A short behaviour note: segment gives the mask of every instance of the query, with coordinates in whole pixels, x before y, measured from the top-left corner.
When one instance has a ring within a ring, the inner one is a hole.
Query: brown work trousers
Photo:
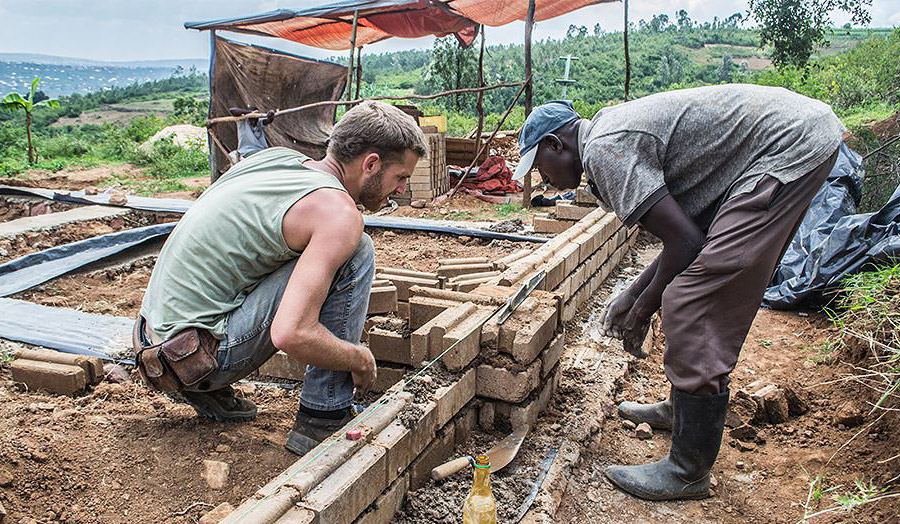
[[[770,176],[764,176],[751,192],[738,195],[724,202],[709,228],[705,245],[693,263],[671,282],[662,295],[662,327],[666,337],[664,364],[666,375],[675,388],[688,393],[699,395],[715,394],[727,387],[729,375],[736,365],[741,348],[762,300],[763,293],[788,245],[798,228],[813,198],[827,178],[838,157],[836,152],[818,167],[797,180],[784,184]]]

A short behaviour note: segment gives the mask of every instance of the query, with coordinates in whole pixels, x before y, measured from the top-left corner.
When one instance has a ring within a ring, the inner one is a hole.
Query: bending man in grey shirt
[[[665,92],[601,110],[592,120],[582,120],[567,102],[551,102],[533,110],[518,137],[522,159],[514,178],[521,178],[536,166],[544,180],[563,190],[577,187],[585,173],[589,187],[604,209],[615,212],[627,225],[639,224],[664,242],[663,252],[627,290],[610,302],[604,321],[605,333],[623,340],[624,348],[638,357],[653,314],[661,308],[663,330],[666,335],[665,372],[673,387],[670,400],[649,406],[626,402],[619,406],[620,416],[673,432],[669,456],[657,462],[639,466],[612,466],[605,472],[612,482],[633,495],[654,500],[708,497],[709,472],[719,451],[729,395],[728,381],[769,279],[813,198],[833,166],[844,128],[827,105],[780,88],[745,85],[724,85]]]

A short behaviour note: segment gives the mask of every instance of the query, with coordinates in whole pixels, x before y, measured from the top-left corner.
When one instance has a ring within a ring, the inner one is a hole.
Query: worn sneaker
[[[316,417],[299,410],[293,428],[289,433],[284,447],[298,456],[302,456],[340,429],[355,417],[356,411],[352,406],[346,409],[346,415],[340,419],[329,419]]]
[[[229,386],[218,390],[206,392],[198,392],[182,391],[180,395],[186,403],[192,406],[199,416],[210,418],[220,422],[227,421],[253,421],[257,414],[257,407],[252,401],[235,396],[234,390]]]

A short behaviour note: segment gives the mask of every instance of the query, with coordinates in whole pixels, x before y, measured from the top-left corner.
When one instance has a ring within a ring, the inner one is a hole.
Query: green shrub
[[[90,145],[80,138],[65,135],[61,135],[45,139],[41,143],[41,147],[39,151],[41,157],[52,159],[60,157],[67,158],[73,158],[83,156],[88,154],[92,151]]]

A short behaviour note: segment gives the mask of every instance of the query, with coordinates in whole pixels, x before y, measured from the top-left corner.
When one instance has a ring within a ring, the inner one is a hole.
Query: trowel
[[[493,447],[485,454],[489,457],[491,466],[490,473],[494,473],[509,464],[515,457],[523,441],[530,429],[530,425],[526,424],[507,436]],[[463,469],[474,460],[472,456],[464,456],[445,463],[434,468],[431,472],[431,477],[436,481],[442,480],[454,474]]]

